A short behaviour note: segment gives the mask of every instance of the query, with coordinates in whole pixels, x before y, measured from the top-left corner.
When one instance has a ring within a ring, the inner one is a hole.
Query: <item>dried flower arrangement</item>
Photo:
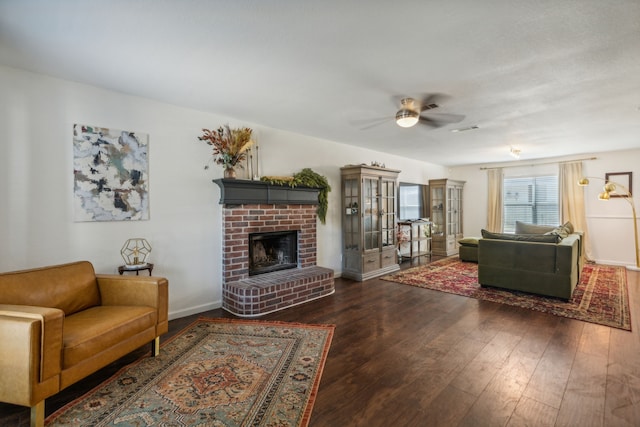
[[[252,129],[246,127],[242,128],[231,129],[227,123],[214,131],[206,129],[201,130],[205,133],[197,139],[204,141],[209,145],[213,146],[213,161],[218,164],[222,165],[224,169],[232,169],[237,166],[243,168],[241,162],[246,159],[248,149],[255,142],[251,139],[252,133]],[[205,165],[205,170],[209,167]]]

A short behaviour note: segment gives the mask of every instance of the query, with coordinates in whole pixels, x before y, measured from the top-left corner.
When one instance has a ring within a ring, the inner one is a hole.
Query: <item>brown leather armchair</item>
[[[96,275],[91,262],[82,261],[73,263],[0,274],[0,381],[0,401],[31,407],[31,426],[44,426],[44,400],[70,385],[145,344],[151,342],[154,357],[159,351],[159,336],[168,331],[168,280],[159,277]]]

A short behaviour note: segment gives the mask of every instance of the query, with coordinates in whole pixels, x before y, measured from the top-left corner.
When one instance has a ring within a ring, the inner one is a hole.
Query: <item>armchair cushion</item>
[[[461,246],[465,246],[476,247],[478,246],[478,237],[464,237],[466,238],[459,239],[458,242]]]
[[[155,331],[156,315],[154,308],[142,306],[97,306],[72,315],[65,318],[64,325],[63,370],[90,358],[94,355],[102,352],[125,340],[132,335],[151,328]]]

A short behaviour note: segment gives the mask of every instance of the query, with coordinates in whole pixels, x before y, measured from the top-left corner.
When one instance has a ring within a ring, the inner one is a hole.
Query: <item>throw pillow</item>
[[[544,234],[547,235],[555,235],[559,237],[561,239],[568,237],[570,233],[571,235],[573,232],[573,228],[572,223],[568,222]]]
[[[524,223],[520,221],[516,221],[515,228],[515,234],[544,234],[551,231],[556,227],[550,226]]]
[[[571,222],[568,221],[562,226],[566,228],[569,234],[573,234],[575,230],[574,231],[574,227]]]
[[[535,242],[542,243],[556,243],[559,241],[559,237],[556,235],[534,234],[515,234],[495,233],[482,229],[481,232],[483,238],[488,239],[508,240],[515,241]]]

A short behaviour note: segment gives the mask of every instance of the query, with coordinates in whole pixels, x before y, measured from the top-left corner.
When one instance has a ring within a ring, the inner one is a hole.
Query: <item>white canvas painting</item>
[[[74,209],[76,221],[112,221],[145,220],[149,219],[148,178],[148,135],[140,133],[75,124],[73,130],[74,174]]]

